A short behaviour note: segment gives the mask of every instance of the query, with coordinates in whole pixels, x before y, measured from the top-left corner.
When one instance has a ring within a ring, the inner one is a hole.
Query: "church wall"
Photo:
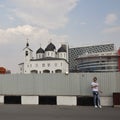
[[[47,61],[33,61],[29,62],[29,65],[26,65],[26,67],[25,71],[28,71],[25,73],[31,73],[32,70],[37,70],[38,72],[36,73],[43,73],[44,70],[49,70],[51,74],[52,73],[55,73],[55,70],[59,70],[57,69],[62,70],[62,73],[64,73],[68,72],[68,63],[65,62],[67,61],[61,60],[49,60]]]

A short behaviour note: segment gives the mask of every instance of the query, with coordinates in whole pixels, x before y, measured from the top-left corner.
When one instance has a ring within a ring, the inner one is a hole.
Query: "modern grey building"
[[[77,68],[79,72],[119,72],[119,61],[120,55],[118,53],[120,52],[116,51],[111,51],[113,52],[109,51],[111,52],[107,52],[95,53],[82,55],[77,58],[78,63],[79,61]]]
[[[103,44],[105,45],[101,45],[89,46],[83,47],[69,48],[69,53],[68,51],[69,57],[69,71],[72,72],[77,72],[78,71],[77,67],[78,69],[79,62],[80,61],[76,60],[80,55],[84,55],[87,54],[85,55],[90,54],[97,53],[106,52],[110,52],[114,51],[114,44]]]

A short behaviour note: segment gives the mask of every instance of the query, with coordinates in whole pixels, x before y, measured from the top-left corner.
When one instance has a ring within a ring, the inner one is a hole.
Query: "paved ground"
[[[88,107],[78,106],[60,106],[42,105],[0,105],[0,120],[120,120],[120,108],[106,107],[104,107],[101,109],[96,108],[87,106]]]

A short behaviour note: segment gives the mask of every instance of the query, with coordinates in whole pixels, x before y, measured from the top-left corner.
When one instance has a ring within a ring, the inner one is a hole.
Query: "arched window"
[[[33,73],[37,74],[39,72],[36,70],[31,70],[31,73]]]
[[[62,70],[58,69],[54,71],[56,72],[54,73],[62,73]]]
[[[43,70],[43,73],[50,73],[50,70]]]

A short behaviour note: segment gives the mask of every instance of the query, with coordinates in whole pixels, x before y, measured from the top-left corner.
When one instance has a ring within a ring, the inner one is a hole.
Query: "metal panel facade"
[[[114,50],[114,44],[103,44],[105,45],[101,45],[89,46],[83,47],[69,48],[69,56],[68,54],[69,58],[69,68],[71,72],[78,70],[77,69],[77,65],[80,63],[76,60],[75,59],[77,58],[81,55],[88,53],[98,53],[105,52],[109,52]]]
[[[112,96],[113,94],[113,92],[120,92],[120,73],[118,72],[109,72],[107,73],[73,73],[67,74],[69,75],[59,73],[55,74],[24,74],[0,75],[0,94],[3,95],[41,95],[45,96],[47,95],[51,96],[56,95],[56,96],[61,95],[70,95],[70,96],[74,95],[83,96],[87,96],[92,95],[91,91],[91,87],[90,85],[94,76],[95,76],[98,78],[98,82],[100,86],[100,89],[104,92],[100,95],[103,96]]]

